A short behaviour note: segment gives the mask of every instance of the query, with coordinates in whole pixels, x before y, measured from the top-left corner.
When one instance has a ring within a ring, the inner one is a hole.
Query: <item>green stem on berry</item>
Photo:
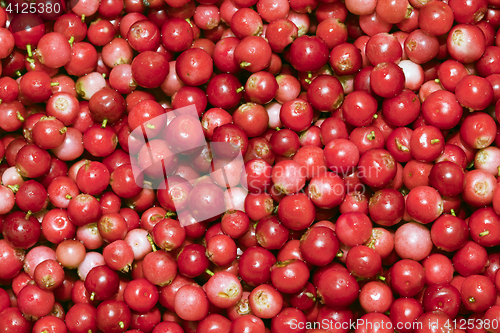
[[[315,298],[314,294],[307,292],[305,293],[308,298],[309,298],[314,302],[316,302],[316,296]]]
[[[175,212],[167,211],[166,215],[165,213],[165,218],[173,218],[177,215],[176,214]]]
[[[15,195],[19,189],[20,186],[16,184],[17,185],[7,185],[8,188],[12,190]]]
[[[153,252],[156,252],[157,250],[157,249],[153,240],[151,236],[148,233],[147,238],[152,248]]]
[[[26,121],[25,120],[25,119],[18,110],[16,113],[17,115],[17,119],[22,122]]]

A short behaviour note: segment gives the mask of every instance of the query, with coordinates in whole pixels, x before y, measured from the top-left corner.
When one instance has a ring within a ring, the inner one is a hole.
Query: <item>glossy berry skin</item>
[[[207,282],[204,286],[204,289],[207,295],[208,300],[213,304],[220,308],[229,308],[237,304],[240,300],[242,296],[242,287],[240,282],[233,273],[226,272],[222,271],[214,274]]]
[[[306,262],[318,266],[324,266],[331,262],[335,257],[339,249],[340,244],[332,229],[321,226],[317,226],[310,229],[301,237],[300,244],[300,250]]]
[[[463,106],[467,108],[472,111],[483,110],[487,108],[492,102],[493,98],[493,89],[488,81],[484,78],[478,76],[474,76],[468,75],[461,79],[457,84],[455,93],[457,97],[458,102]]]
[[[377,224],[385,226],[391,226],[400,222],[403,217],[404,213],[405,204],[403,195],[395,189],[386,188],[379,191],[375,192],[369,201],[369,213],[372,220]]]
[[[280,111],[280,119],[283,125],[288,128],[296,132],[300,132],[306,130],[311,124],[313,117],[313,110],[311,106],[308,102],[304,100],[299,98],[288,101],[283,104]]]
[[[278,208],[278,216],[282,223],[288,228],[292,230],[303,230],[310,226],[313,223],[315,215],[315,210],[314,205],[308,197],[305,194],[300,193],[286,196],[282,199]]]
[[[441,215],[443,211],[443,203],[439,192],[429,186],[419,186],[411,190],[406,201],[406,205],[408,213],[415,221],[425,224],[433,221]]]
[[[384,312],[389,309],[393,302],[393,297],[392,292],[389,286],[379,281],[370,281],[364,285],[361,289],[359,298],[360,300],[360,304],[365,311],[370,312]]]
[[[280,292],[279,292],[272,286],[268,284],[263,284],[253,289],[248,298],[250,307],[253,313],[257,314],[259,318],[269,319],[277,315],[282,308],[283,304],[283,298]]]
[[[452,318],[456,317],[459,311],[461,303],[460,294],[459,290],[453,286],[449,284],[432,284],[426,288],[423,298],[423,303],[424,311],[441,311],[445,313]]]
[[[188,277],[194,277],[198,276],[204,272],[209,267],[210,263],[209,259],[205,255],[206,248],[199,244],[190,244],[185,246],[182,250],[178,255],[178,268],[180,273]]]
[[[122,332],[130,326],[131,320],[131,312],[129,308],[124,301],[108,300],[101,303],[97,308],[96,318],[98,330],[109,332]]]
[[[486,113],[482,112],[475,112],[466,117],[462,124],[460,128],[460,135],[464,142],[471,147],[477,149],[482,149],[487,147],[493,143],[496,129],[496,125],[492,117]]]
[[[15,247],[24,249],[28,249],[36,244],[41,234],[40,224],[34,216],[30,216],[22,212],[13,212],[6,216],[3,222],[3,237],[7,240]]]
[[[227,110],[236,107],[240,101],[243,94],[241,90],[242,84],[235,75],[231,74],[219,74],[212,77],[208,83],[207,88],[208,102],[214,107],[221,108]]]
[[[58,120],[54,117],[42,117],[33,127],[32,134],[33,142],[43,149],[52,149],[56,148],[61,145],[66,137],[66,132],[67,130],[62,122]]]
[[[186,285],[180,288],[177,292],[175,296],[174,304],[174,308],[179,317],[185,320],[189,320],[191,321],[204,319],[208,314],[209,302],[205,293],[202,288],[194,284],[192,285]],[[197,309],[194,312],[193,309]]]
[[[0,253],[2,253],[1,263],[6,269],[0,273],[0,277],[3,279],[10,279],[16,276],[23,267],[23,264],[25,255],[24,251],[15,248],[6,240],[2,239],[0,242]]]
[[[302,36],[292,42],[290,50],[291,65],[297,70],[301,72],[309,72],[316,71],[323,67],[327,63],[329,55],[329,50],[327,44],[320,38],[316,36]]]
[[[274,250],[281,249],[288,239],[289,235],[289,231],[276,217],[270,216],[272,217],[267,217],[260,220],[255,229],[257,241],[261,246],[269,250]]]
[[[332,112],[340,107],[344,99],[344,93],[343,88],[339,80],[332,76],[328,75],[320,75],[315,78],[309,86],[307,92],[309,97],[311,97],[310,102],[313,107],[318,110],[325,112]]]
[[[198,86],[208,82],[212,74],[212,70],[213,66],[211,57],[207,52],[201,49],[193,48],[185,51],[176,59],[176,72],[180,79],[186,84],[192,86]]]
[[[35,285],[26,285],[18,294],[19,299],[18,303],[18,307],[23,314],[27,317],[35,320],[44,316],[48,314],[52,309],[54,305],[55,299],[52,291],[47,291],[42,289]]]
[[[246,331],[265,332],[265,326],[263,320],[258,317],[252,314],[251,314],[240,317],[231,323],[231,332],[244,332]]]
[[[272,52],[271,48],[267,42],[260,37],[256,36],[248,36],[243,38],[235,48],[234,53],[234,58],[239,67],[248,71],[254,73],[264,70],[270,64]]]
[[[399,261],[391,267],[391,286],[394,291],[400,295],[404,297],[413,297],[424,287],[425,283],[425,273],[423,268],[421,264],[413,260],[404,259]]]
[[[353,276],[345,269],[340,268],[336,269],[330,268],[321,275],[317,283],[317,295],[323,299],[324,304],[331,307],[338,307],[343,308],[348,306],[354,302],[358,296],[359,292],[359,286],[354,276]]]
[[[81,191],[87,194],[91,195],[95,195],[99,194],[105,190],[109,183],[110,175],[108,169],[100,162],[95,161],[87,164],[87,163],[79,169],[76,180],[77,184]]]
[[[477,312],[481,312],[487,310],[490,306],[494,304],[495,300],[494,285],[489,278],[484,276],[478,275],[471,275],[464,280],[461,287],[461,296],[464,301],[465,308],[472,311]]]
[[[430,94],[425,100],[422,105],[422,111],[424,118],[429,124],[437,127],[440,129],[450,129],[454,127],[458,124],[463,113],[463,109],[452,92],[445,90],[438,90]]]
[[[370,77],[370,82],[372,90],[378,95],[384,98],[391,98],[395,97],[401,93],[404,88],[405,76],[402,69],[394,63],[388,62],[384,62],[376,65],[372,71]]]
[[[372,123],[374,117],[377,111],[378,106],[376,100],[373,96],[368,93],[364,91],[354,91],[346,96],[344,100],[343,107],[343,114],[345,121],[354,126],[366,126]]]
[[[21,148],[17,154],[15,158],[16,167],[20,174],[24,177],[31,178],[35,178],[39,177],[43,175],[50,170],[50,154],[46,151],[33,144],[29,144]]]
[[[371,149],[360,156],[358,164],[359,175],[363,183],[373,188],[378,189],[387,186],[394,178],[396,176],[397,168],[396,162],[393,156],[385,149]]]
[[[376,251],[368,247],[363,245],[352,247],[347,254],[346,261],[346,266],[354,276],[362,278],[371,278],[378,274],[382,266],[382,261],[380,257]]]
[[[469,229],[466,222],[458,217],[447,214],[443,214],[432,224],[431,231],[431,235],[434,245],[443,250],[450,252],[458,250],[466,244],[469,234]]]
[[[433,126],[422,126],[414,130],[411,137],[410,142],[410,150],[413,157],[417,160],[424,162],[431,162],[440,156],[443,151],[445,143],[443,134],[441,132],[437,127]]]
[[[169,72],[169,66],[167,58],[162,54],[151,51],[145,51],[135,57],[132,63],[132,75],[137,84],[145,88],[154,88],[160,86],[166,78]]]
[[[141,312],[145,312],[151,310],[158,301],[158,292],[157,287],[144,278],[139,278],[141,279],[136,279],[130,282],[125,289],[124,294],[124,300],[128,307],[135,311]]]
[[[278,289],[278,291],[285,293],[290,294],[298,292],[304,288],[307,283],[309,276],[309,270],[307,266],[303,261],[297,260],[288,261],[277,263],[271,268],[271,280],[274,287]]]
[[[472,214],[469,218],[469,222],[470,234],[473,240],[478,244],[485,247],[489,247],[496,246],[500,242],[499,233],[500,218],[494,211],[492,207],[488,207],[479,209]]]
[[[6,332],[18,332],[27,333],[32,332],[31,324],[28,320],[23,317],[23,315],[19,309],[15,307],[9,307],[2,311],[2,315],[0,318],[0,328]]]
[[[457,164],[453,162],[449,161],[443,161],[438,163],[433,166],[429,175],[429,182],[431,186],[438,190],[441,195],[449,197],[452,197],[460,194],[464,189],[465,174],[463,169]]]
[[[416,299],[408,297],[401,297],[393,302],[390,309],[390,318],[396,322],[404,323],[404,325],[409,325],[405,323],[416,321],[415,320],[423,314],[422,306]],[[413,332],[413,329],[406,329],[401,331],[405,333]]]
[[[260,284],[269,282],[271,277],[270,269],[276,261],[275,256],[269,251],[260,247],[255,246],[247,249],[240,258],[238,269],[239,269],[239,274],[244,282],[252,286],[256,286]]]
[[[118,291],[119,283],[119,278],[118,273],[112,270],[107,266],[98,266],[90,270],[86,277],[85,284],[87,291],[91,293],[90,300],[106,300],[111,298]]]

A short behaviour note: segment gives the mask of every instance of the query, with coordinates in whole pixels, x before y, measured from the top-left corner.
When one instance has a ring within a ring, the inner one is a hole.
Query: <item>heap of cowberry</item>
[[[29,2],[9,0],[0,2],[0,332],[32,333],[320,333],[500,333],[500,66],[500,0],[202,0],[36,0]]]

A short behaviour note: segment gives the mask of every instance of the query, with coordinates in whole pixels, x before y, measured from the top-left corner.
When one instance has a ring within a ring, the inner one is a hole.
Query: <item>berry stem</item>
[[[157,249],[153,240],[151,236],[148,234],[147,238],[152,248],[153,252],[156,252],[157,250]]]
[[[486,230],[480,233],[479,234],[480,237],[483,237],[489,235],[489,230]]]
[[[25,119],[18,110],[16,113],[17,115],[17,119],[22,122],[26,121],[25,120]]]

